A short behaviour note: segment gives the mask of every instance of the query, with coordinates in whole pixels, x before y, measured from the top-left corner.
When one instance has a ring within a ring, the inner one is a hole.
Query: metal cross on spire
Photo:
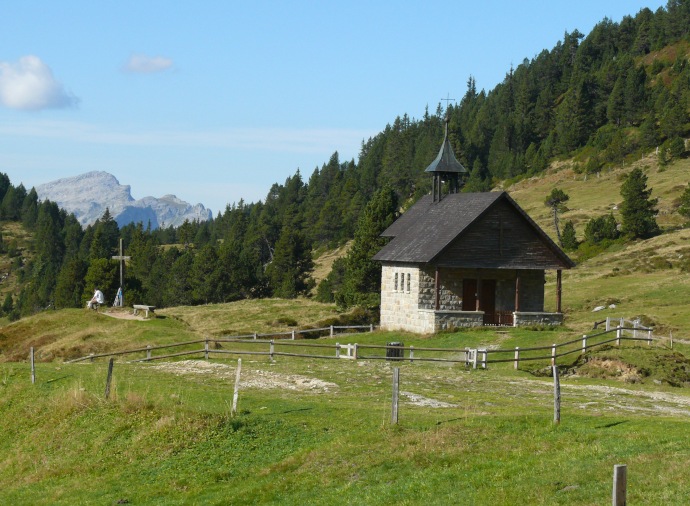
[[[119,255],[112,256],[112,259],[119,260],[120,264],[120,286],[115,301],[113,305],[115,306],[124,307],[123,281],[123,277],[124,265],[125,260],[129,260],[132,258],[129,256],[123,256],[123,240],[121,237],[119,240]]]
[[[456,101],[456,99],[452,98],[449,97],[449,92],[447,95],[447,98],[442,98],[439,100],[446,101],[446,109],[447,111],[450,101]]]

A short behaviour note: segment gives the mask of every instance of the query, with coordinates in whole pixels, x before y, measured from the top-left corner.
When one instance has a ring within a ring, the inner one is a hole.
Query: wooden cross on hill
[[[119,255],[112,256],[113,259],[120,261],[120,287],[114,305],[115,306],[124,307],[123,281],[123,276],[124,264],[125,260],[129,260],[132,258],[129,256],[123,256],[123,240],[124,239],[120,238],[119,243]]]

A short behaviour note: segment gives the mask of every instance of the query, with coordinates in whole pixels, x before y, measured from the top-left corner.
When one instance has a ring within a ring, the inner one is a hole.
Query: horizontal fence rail
[[[643,327],[636,322],[626,327],[620,325],[621,319],[610,320],[618,325],[614,328],[607,319],[606,330],[558,344],[520,348],[446,348],[405,346],[401,343],[375,344],[330,344],[289,339],[295,335],[313,332],[326,332],[333,337],[338,330],[373,330],[374,325],[346,326],[334,326],[273,334],[253,334],[229,337],[210,338],[107,353],[93,354],[68,361],[72,363],[106,357],[145,353],[145,357],[131,360],[131,362],[143,362],[177,357],[199,355],[208,360],[212,355],[244,355],[267,356],[272,360],[279,356],[327,359],[373,360],[462,363],[473,368],[487,368],[488,364],[513,363],[516,370],[521,362],[540,361],[550,361],[552,366],[557,364],[558,359],[575,354],[583,354],[590,350],[613,344],[620,346],[623,341],[640,341],[651,345],[653,341],[661,342],[667,339],[653,336],[652,329]],[[192,348],[183,351],[154,355],[154,351],[167,350],[185,346]]]

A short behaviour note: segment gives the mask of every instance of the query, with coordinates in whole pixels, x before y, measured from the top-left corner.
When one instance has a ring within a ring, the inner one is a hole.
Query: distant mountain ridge
[[[94,171],[72,177],[59,179],[36,187],[39,200],[51,200],[61,208],[75,215],[83,226],[88,226],[101,217],[107,208],[120,227],[132,223],[143,223],[145,227],[150,223],[152,229],[171,226],[177,227],[183,224],[185,220],[194,221],[206,221],[212,218],[212,212],[200,203],[192,205],[173,195],[165,195],[159,198],[149,196],[136,200],[131,196],[131,185],[121,185],[115,176],[105,171]]]

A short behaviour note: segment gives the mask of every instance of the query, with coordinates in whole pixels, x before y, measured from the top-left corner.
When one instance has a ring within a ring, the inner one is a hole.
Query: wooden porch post
[[[519,312],[520,310],[519,301],[520,279],[519,273],[516,271],[515,292],[515,312]]]
[[[476,304],[475,311],[480,311],[481,288],[481,277],[476,280],[477,293],[476,291]]]
[[[435,273],[435,309],[437,312],[440,308],[440,270],[438,266],[436,266]]]
[[[556,285],[557,308],[556,312],[561,314],[562,310],[562,270],[558,269],[557,272],[557,287]]]

